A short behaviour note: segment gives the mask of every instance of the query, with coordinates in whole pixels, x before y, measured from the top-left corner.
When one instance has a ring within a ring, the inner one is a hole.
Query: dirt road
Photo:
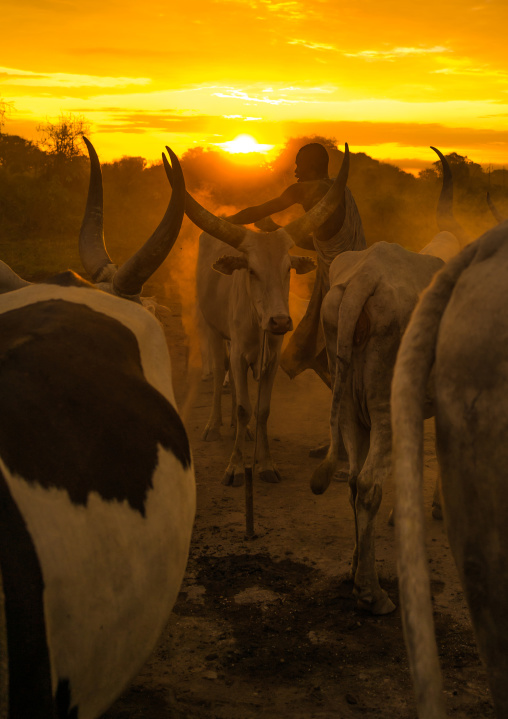
[[[348,572],[354,544],[354,523],[345,481],[334,481],[325,494],[316,498],[309,489],[309,479],[318,460],[309,458],[309,450],[326,439],[329,391],[310,370],[291,382],[280,370],[275,383],[269,424],[273,456],[283,477],[281,484],[269,485],[255,481],[254,490],[256,540],[245,541],[244,489],[222,486],[221,479],[234,441],[225,426],[221,442],[209,443],[199,440],[211,405],[212,384],[197,379],[185,419],[193,448],[197,485],[197,513],[188,568],[177,604],[156,652],[124,694],[105,715],[104,719],[270,719],[330,719],[369,716],[374,718],[415,717],[416,713],[398,610],[389,616],[374,617],[356,609]],[[425,439],[428,542],[438,639],[442,661],[448,710],[453,717],[493,717],[484,671],[479,662],[465,606],[442,523],[431,519],[431,502],[436,470],[432,422],[427,422]],[[393,484],[387,483],[377,523],[377,567],[383,586],[398,606],[394,530],[386,524],[393,501]],[[175,390],[180,407],[184,407],[190,386],[185,374],[185,339],[180,322],[178,304],[172,304],[166,327],[171,340]]]

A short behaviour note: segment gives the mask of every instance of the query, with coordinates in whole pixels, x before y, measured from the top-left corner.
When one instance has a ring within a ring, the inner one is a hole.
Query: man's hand
[[[254,226],[261,230],[265,232],[271,232],[276,230],[281,226],[273,221],[271,217],[265,217],[254,223]]]

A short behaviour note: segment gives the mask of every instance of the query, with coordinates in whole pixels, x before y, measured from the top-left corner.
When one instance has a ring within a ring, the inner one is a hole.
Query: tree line
[[[40,126],[43,138],[40,144],[1,131],[4,115],[0,114],[0,257],[28,279],[37,279],[49,271],[60,271],[68,266],[82,273],[77,250],[77,243],[88,187],[89,165],[81,135],[90,131],[84,118],[63,116],[58,123]],[[351,153],[349,183],[359,208],[368,244],[381,240],[398,243],[409,249],[418,250],[436,233],[436,207],[441,185],[441,170],[439,161],[416,177],[390,164],[378,161],[363,153]],[[297,150],[306,142],[321,142],[329,152],[331,177],[338,172],[343,155],[333,138],[315,136],[291,138],[276,158],[268,164],[261,154],[259,165],[242,165],[222,151],[192,148],[180,158],[188,190],[212,212],[229,214],[248,205],[257,204],[277,195],[294,180],[294,163]],[[121,262],[133,253],[151,233],[162,217],[170,195],[170,189],[161,163],[149,164],[144,158],[127,156],[113,162],[103,163],[105,234],[108,249],[114,261]],[[456,217],[474,237],[494,224],[485,201],[488,190],[502,213],[508,217],[508,170],[486,170],[466,157],[453,153],[447,156],[454,177]],[[188,264],[195,253],[185,254],[183,245],[195,244],[197,232],[186,219],[182,232],[182,246],[174,250],[184,252],[177,265]],[[283,222],[296,216],[301,210],[293,209],[276,219]]]

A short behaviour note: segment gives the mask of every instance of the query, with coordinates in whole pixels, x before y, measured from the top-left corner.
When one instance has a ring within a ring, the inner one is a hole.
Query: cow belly
[[[103,501],[96,492],[90,494],[86,506],[73,504],[64,490],[53,488],[48,490],[12,475],[2,466],[11,493],[20,510],[33,541],[40,565],[44,584],[43,603],[51,671],[52,688],[54,696],[61,682],[68,682],[71,708],[78,705],[80,719],[91,719],[100,715],[122,691],[153,650],[175,601],[185,569],[195,508],[195,499],[192,468],[184,469],[172,453],[159,446],[157,467],[153,479],[153,488],[148,491],[145,516],[131,508],[126,501]]]

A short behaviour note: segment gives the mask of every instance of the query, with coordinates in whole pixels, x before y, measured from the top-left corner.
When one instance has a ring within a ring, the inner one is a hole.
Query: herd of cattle
[[[179,233],[184,212],[205,232],[200,236],[198,298],[213,352],[214,401],[206,432],[208,440],[220,436],[225,340],[230,341],[230,368],[236,408],[236,439],[223,482],[237,486],[244,482],[244,444],[252,411],[246,382],[249,368],[259,382],[257,470],[260,478],[271,483],[281,479],[271,459],[267,432],[270,398],[284,335],[293,328],[288,303],[291,268],[300,274],[314,269],[313,259],[292,254],[290,249],[329,218],[345,190],[350,165],[347,144],[340,173],[326,196],[304,216],[271,233],[248,231],[208,212],[187,193],[178,158],[167,148],[171,164],[162,156],[173,194],[158,229],[133,257],[117,268],[104,245],[101,167],[93,146],[85,139],[90,157],[90,188],[79,241],[80,256],[91,283],[69,271],[34,285],[0,264],[0,719],[94,719],[102,714],[137,673],[153,649],[173,607],[185,571],[195,511],[194,469],[187,435],[175,405],[169,350],[156,312],[143,307],[142,286],[167,257]],[[313,493],[324,493],[335,473],[342,441],[348,453],[350,498],[355,517],[356,543],[352,564],[358,606],[380,615],[395,607],[379,583],[375,567],[374,525],[385,477],[393,471],[397,484],[396,528],[399,539],[399,574],[403,623],[420,718],[445,717],[425,553],[422,479],[424,418],[435,415],[437,452],[443,513],[498,717],[508,716],[508,570],[508,495],[503,485],[508,459],[508,406],[503,396],[508,382],[508,222],[497,216],[499,224],[473,243],[453,217],[451,172],[438,150],[443,166],[443,184],[437,215],[440,232],[419,254],[390,243],[376,243],[366,250],[342,253],[333,262],[321,315],[332,382],[329,452],[310,480]]]

